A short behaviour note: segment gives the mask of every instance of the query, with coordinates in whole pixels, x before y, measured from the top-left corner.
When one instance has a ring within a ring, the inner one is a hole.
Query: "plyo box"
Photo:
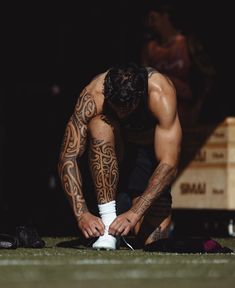
[[[180,209],[216,209],[235,210],[235,118],[229,117],[216,126],[203,126],[188,130],[184,132],[184,137],[181,156],[181,163],[178,176],[172,186],[173,208]]]

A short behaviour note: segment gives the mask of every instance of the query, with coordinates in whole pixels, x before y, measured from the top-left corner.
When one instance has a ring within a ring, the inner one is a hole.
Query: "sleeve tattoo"
[[[167,164],[163,163],[158,166],[151,177],[149,181],[149,183],[145,191],[139,198],[136,203],[135,203],[131,209],[133,212],[141,216],[143,215],[152,204],[154,200],[158,198],[163,191],[171,184],[175,177],[176,173],[176,168],[174,168]]]
[[[80,96],[75,108],[75,110],[68,123],[66,129],[62,145],[60,154],[59,167],[59,174],[62,184],[64,190],[68,197],[73,209],[76,218],[78,219],[83,212],[87,211],[87,207],[83,196],[82,189],[82,183],[81,174],[78,167],[77,163],[76,158],[81,156],[85,150],[86,146],[87,132],[87,125],[90,119],[97,114],[95,102],[93,98],[84,90]]]

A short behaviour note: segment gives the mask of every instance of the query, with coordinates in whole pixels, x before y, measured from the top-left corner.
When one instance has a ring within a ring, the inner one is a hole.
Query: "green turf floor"
[[[30,287],[35,288],[41,287],[45,288],[96,287],[124,288],[125,287],[162,287],[160,288],[171,287],[189,288],[198,287],[235,287],[235,254],[173,254],[145,252],[138,250],[133,251],[125,249],[114,251],[95,251],[87,249],[60,248],[55,245],[70,238],[44,238],[47,247],[43,249],[27,249],[19,248],[15,250],[0,250],[0,288],[26,288]],[[216,239],[222,246],[226,246],[235,250],[235,238],[230,238],[226,239]]]

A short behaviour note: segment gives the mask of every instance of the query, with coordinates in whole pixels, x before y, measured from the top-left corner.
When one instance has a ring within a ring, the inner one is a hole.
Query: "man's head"
[[[124,119],[128,117],[139,108],[140,103],[144,100],[148,89],[147,86],[147,71],[144,67],[140,67],[134,64],[127,65],[121,65],[110,69],[105,77],[104,86],[105,108],[113,112],[119,119]]]
[[[158,1],[154,0],[149,0],[147,4],[146,2],[144,22],[145,27],[149,32],[158,37],[162,37],[162,34],[168,33],[164,31],[174,28],[173,27],[178,27],[177,20],[176,9],[172,1],[164,0],[160,0]]]

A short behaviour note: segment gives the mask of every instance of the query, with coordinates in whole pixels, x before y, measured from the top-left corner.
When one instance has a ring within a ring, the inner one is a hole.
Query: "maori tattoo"
[[[68,123],[66,129],[61,149],[60,158],[58,167],[59,173],[63,188],[67,195],[71,204],[76,218],[79,219],[82,213],[88,210],[83,196],[82,189],[82,181],[80,172],[77,163],[76,158],[81,156],[85,150],[86,146],[87,132],[87,125],[90,119],[96,115],[96,106],[94,101],[90,94],[84,89],[80,96],[76,105],[75,110]]]
[[[92,175],[93,181],[97,195],[98,204],[103,204],[114,200],[116,193],[119,176],[117,160],[114,146],[109,142],[92,138],[91,141],[91,146],[89,152],[89,157],[90,167]]]
[[[158,227],[149,235],[148,240],[148,241],[153,242],[159,240],[159,239],[168,238],[169,234],[169,228],[167,228],[163,230],[161,230],[161,227]]]
[[[163,164],[159,164],[150,179],[147,187],[145,191],[139,198],[136,202],[131,209],[133,212],[141,216],[145,215],[144,214],[147,210],[152,204],[169,185],[171,184],[175,177],[176,173],[176,168],[174,168],[168,165],[169,164],[161,163]]]

